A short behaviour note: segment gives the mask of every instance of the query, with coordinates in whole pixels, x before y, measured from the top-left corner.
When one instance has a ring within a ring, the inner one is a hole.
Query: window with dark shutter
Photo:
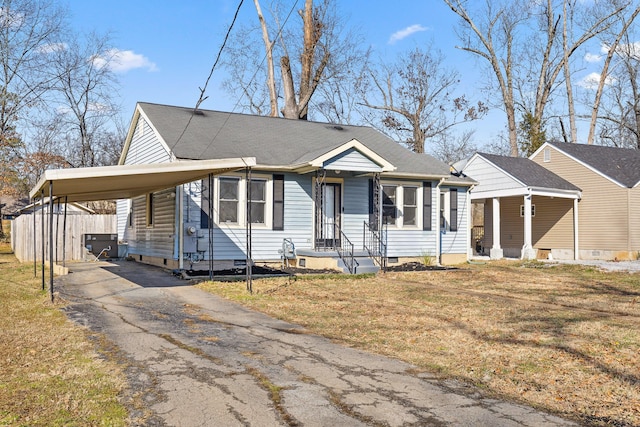
[[[273,175],[273,230],[284,230],[284,175]]]
[[[451,189],[450,192],[450,231],[457,231],[458,229],[457,219],[458,209],[458,189]]]
[[[423,230],[428,231],[432,230],[432,182],[423,182]]]

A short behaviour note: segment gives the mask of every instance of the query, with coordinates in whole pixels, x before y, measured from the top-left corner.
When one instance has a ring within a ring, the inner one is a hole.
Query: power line
[[[296,7],[297,7],[299,0],[296,0],[290,10],[286,18],[280,28],[274,40],[277,40],[281,35],[283,30]],[[225,118],[225,123],[221,126],[216,134],[212,136],[210,143],[205,147],[200,155],[201,156],[206,152],[214,142],[218,134],[223,128],[226,123],[230,118],[230,114]],[[258,72],[261,68],[267,56],[267,52],[266,52],[262,59],[248,83],[249,85],[254,80]],[[231,112],[232,114],[238,106],[242,97],[245,94],[241,94]]]
[[[275,42],[278,38],[280,38],[283,31],[290,17],[297,6],[300,0],[296,0],[289,12],[282,25],[281,25],[279,30],[270,49],[272,49]],[[247,85],[250,85],[256,77],[264,62],[268,54],[266,51],[262,59],[248,83]],[[234,106],[231,111],[234,112],[240,103],[240,101],[245,94],[245,92],[243,92],[238,99],[238,100]]]
[[[240,9],[243,4],[244,0],[240,0],[235,12],[233,19],[226,33],[225,37],[216,57],[215,61],[212,67],[203,87],[199,88],[200,92],[199,98],[194,108],[194,114],[196,110],[197,111],[201,103],[208,98],[204,96],[209,82],[220,59],[222,53],[230,36],[233,27],[237,19]],[[190,124],[193,117],[193,113],[189,119],[182,132],[176,141],[171,148],[172,149],[178,144],[186,132]]]

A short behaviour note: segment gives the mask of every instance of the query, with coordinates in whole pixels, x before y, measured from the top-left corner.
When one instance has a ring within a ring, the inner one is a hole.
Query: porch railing
[[[316,250],[335,251],[339,257],[343,262],[349,273],[354,274],[357,269],[358,263],[355,257],[355,246],[341,229],[340,225],[334,222],[321,223],[322,231],[321,235],[324,237],[316,239]]]
[[[354,247],[353,243],[349,240],[340,227],[336,225],[336,228],[339,233],[340,237],[340,245],[336,248],[338,255],[343,262],[350,274],[355,274],[358,264],[357,260],[355,259],[354,252]]]
[[[363,231],[363,249],[367,251],[369,255],[379,266],[383,272],[386,271],[387,263],[387,247],[386,234],[381,230],[377,230],[364,220]]]

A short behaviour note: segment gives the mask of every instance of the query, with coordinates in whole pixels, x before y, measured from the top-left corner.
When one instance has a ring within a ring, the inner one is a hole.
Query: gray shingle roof
[[[431,156],[424,154],[417,154],[403,147],[381,133],[369,127],[331,124],[207,110],[201,110],[201,114],[192,114],[193,108],[188,108],[146,103],[138,103],[177,158],[198,160],[220,158],[255,157],[258,166],[289,166],[304,163],[355,139],[396,167],[396,172],[403,174],[414,174],[427,177],[436,176],[450,176],[449,166]],[[458,182],[473,181],[451,177]]]
[[[588,165],[611,179],[629,188],[634,187],[640,180],[640,150],[582,144],[562,143],[554,143],[548,144]]]
[[[529,187],[579,191],[581,190],[571,183],[531,160],[526,158],[502,156],[484,153],[478,153],[478,154],[523,183],[525,185]]]

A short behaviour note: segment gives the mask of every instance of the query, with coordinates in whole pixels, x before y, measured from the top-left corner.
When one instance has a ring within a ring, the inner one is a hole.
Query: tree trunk
[[[269,92],[270,102],[270,111],[269,116],[278,117],[278,107],[274,68],[273,57],[273,48],[274,42],[270,41],[266,23],[260,7],[259,0],[254,0],[255,5],[260,23],[262,31],[263,40],[265,45],[267,64],[268,77],[267,78],[267,84]]]
[[[598,88],[596,92],[591,118],[587,143],[589,144],[593,144],[595,136],[595,130],[599,107],[610,64],[620,41],[632,23],[640,12],[640,7],[637,7],[632,14],[627,22],[626,21],[621,30],[618,34],[613,44],[609,48],[600,77]]]
[[[571,143],[577,143],[577,131],[575,109],[573,93],[572,88],[570,66],[569,68],[568,47],[567,20],[567,1],[563,0],[563,34],[564,72],[567,95],[568,110],[570,126]]]
[[[306,0],[303,16],[303,28],[304,32],[303,43],[303,50],[301,58],[300,100],[306,98],[308,93],[311,89],[311,80],[313,63],[315,48],[322,30],[316,27],[322,24],[315,22],[313,15],[313,4],[312,0]],[[300,118],[306,120],[308,113],[308,105],[305,105],[300,111]]]
[[[285,104],[282,113],[285,118],[292,119],[299,119],[299,111],[293,82],[293,78],[290,66],[289,58],[286,56],[281,57],[281,71],[283,83],[284,99]]]

